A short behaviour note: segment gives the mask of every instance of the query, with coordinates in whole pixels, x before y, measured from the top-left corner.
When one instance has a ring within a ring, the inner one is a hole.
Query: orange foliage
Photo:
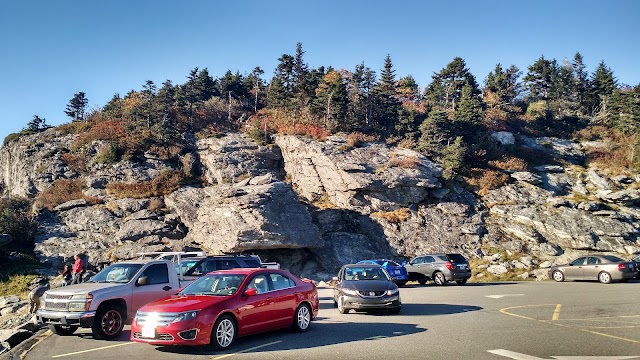
[[[508,157],[500,160],[493,160],[488,162],[489,165],[499,170],[508,171],[528,171],[528,165],[523,159],[516,157]]]
[[[475,168],[471,170],[471,177],[466,178],[467,182],[478,189],[478,193],[482,196],[486,195],[489,191],[505,185],[508,181],[510,177],[500,171],[484,169]]]
[[[401,208],[393,211],[387,212],[375,212],[371,214],[371,217],[383,219],[391,223],[399,223],[403,222],[407,220],[411,217],[411,213],[409,209],[405,208]]]
[[[379,140],[379,137],[376,135],[370,135],[359,132],[353,132],[348,135],[347,136],[347,145],[351,146],[352,147],[359,147],[363,145],[364,143],[369,142],[373,142]]]
[[[69,153],[65,153],[61,155],[61,161],[67,166],[74,171],[78,173],[84,172],[86,168],[86,161],[85,157],[77,154]]]
[[[121,120],[109,120],[103,122],[97,123],[88,131],[79,135],[76,140],[76,145],[83,145],[97,140],[112,141],[119,141],[128,135]]]
[[[82,179],[58,179],[47,189],[37,195],[35,204],[42,208],[52,209],[61,204],[71,200],[80,199],[84,196],[82,192],[83,184]]]
[[[414,169],[418,168],[421,163],[419,159],[415,156],[401,157],[395,156],[390,158],[386,165],[389,167],[398,167],[408,169]]]
[[[181,172],[173,170],[168,170],[161,173],[156,177],[151,180],[134,183],[115,182],[107,184],[107,192],[117,197],[124,198],[147,198],[157,196],[168,195],[179,188],[183,179],[183,175]]]

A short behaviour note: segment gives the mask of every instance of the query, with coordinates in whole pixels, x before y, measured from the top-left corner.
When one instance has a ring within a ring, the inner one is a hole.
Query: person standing
[[[65,286],[69,285],[72,279],[72,270],[69,264],[65,264],[64,267],[63,271],[61,275],[62,279],[61,282],[61,286]]]
[[[48,281],[43,281],[45,282],[41,282],[41,285],[31,291],[28,296],[30,306],[29,311],[30,314],[34,314],[38,309],[40,305],[40,299],[45,292],[51,287]]]
[[[79,253],[74,256],[75,261],[72,270],[72,277],[71,284],[77,284],[81,283],[81,278],[83,270],[83,263]]]

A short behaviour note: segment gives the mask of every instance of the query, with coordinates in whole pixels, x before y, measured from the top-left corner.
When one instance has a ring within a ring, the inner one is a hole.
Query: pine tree
[[[123,110],[124,102],[122,98],[120,97],[119,93],[115,93],[112,98],[102,109],[102,111],[107,118],[114,119],[123,119]]]
[[[341,74],[335,71],[332,71],[325,75],[324,80],[316,90],[316,96],[312,106],[315,113],[323,119],[324,128],[332,132],[340,127],[344,130],[344,126],[340,126],[343,118],[344,120],[347,110],[347,90],[342,78]]]
[[[439,73],[435,73],[432,77],[433,80],[425,90],[425,99],[430,106],[453,113],[454,112],[462,94],[462,89],[465,85],[469,85],[472,90],[472,94],[481,94],[474,76],[470,72],[466,65],[465,61],[461,57],[456,57],[444,68]]]
[[[573,71],[573,95],[580,107],[581,112],[584,114],[586,113],[588,105],[588,93],[589,83],[588,74],[585,68],[582,55],[578,52],[576,52],[573,62],[571,63]]]
[[[427,156],[440,156],[442,145],[450,138],[448,126],[449,121],[446,111],[435,109],[429,113],[428,117],[424,120],[420,126],[420,138],[418,142],[418,150],[422,152]]]
[[[387,55],[384,61],[384,66],[379,80],[374,89],[374,126],[376,130],[386,135],[392,134],[398,121],[398,112],[401,104],[398,99],[396,86],[395,73],[390,55]]]
[[[88,104],[88,100],[86,97],[84,92],[77,92],[66,107],[65,114],[70,117],[75,121],[84,120],[85,114],[86,109]]]
[[[552,61],[550,61],[541,56],[535,63],[528,67],[528,71],[523,80],[528,90],[528,97],[530,101],[540,101],[538,100],[546,101],[549,99],[553,85],[553,74],[554,70]]]
[[[29,132],[36,133],[34,132],[39,132],[48,128],[49,127],[46,123],[46,121],[44,118],[40,118],[38,115],[34,115],[31,121],[28,122],[26,129]]]

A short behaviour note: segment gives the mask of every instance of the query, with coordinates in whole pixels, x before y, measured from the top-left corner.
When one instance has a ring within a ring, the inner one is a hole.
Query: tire
[[[404,287],[402,286],[406,285],[407,281],[400,281],[396,282],[396,285],[399,287]]]
[[[92,326],[92,331],[94,338],[102,340],[109,340],[118,337],[122,332],[124,325],[124,318],[120,309],[113,305],[105,305],[107,306],[100,307],[97,313]]]
[[[446,279],[443,273],[438,271],[433,274],[433,280],[435,285],[442,286],[446,284]]]
[[[563,282],[565,279],[564,275],[561,271],[557,270],[552,273],[552,278],[557,282]]]
[[[237,326],[234,320],[231,316],[225,314],[219,317],[216,321],[212,329],[211,333],[210,344],[214,349],[219,350],[224,350],[229,348],[234,342],[237,336]]]
[[[389,309],[389,314],[396,315],[400,313],[401,309],[401,307],[399,307],[395,308]]]
[[[427,280],[425,279],[421,279],[416,281],[421,285],[425,285],[427,282]]]
[[[307,331],[310,325],[311,321],[311,311],[309,307],[310,306],[305,303],[299,305],[295,313],[295,314],[292,326],[295,331],[299,332],[303,332]]]
[[[598,281],[604,284],[608,284],[612,282],[612,279],[610,274],[606,272],[602,272],[598,274]]]
[[[465,280],[458,280],[455,282],[459,285],[465,285],[467,283],[467,279],[463,279]]]
[[[350,310],[344,307],[343,298],[339,296],[337,304],[338,310],[341,314],[347,314],[349,311]]]
[[[76,326],[69,326],[59,325],[49,324],[48,327],[54,334],[61,336],[68,336],[73,334],[79,328]]]

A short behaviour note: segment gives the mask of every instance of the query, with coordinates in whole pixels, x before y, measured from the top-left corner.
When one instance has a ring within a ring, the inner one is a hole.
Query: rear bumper
[[[72,312],[63,312],[44,310],[38,310],[36,314],[38,323],[45,324],[50,324],[70,326],[76,326],[84,328],[90,328],[93,324],[96,312],[92,311],[74,313]]]

